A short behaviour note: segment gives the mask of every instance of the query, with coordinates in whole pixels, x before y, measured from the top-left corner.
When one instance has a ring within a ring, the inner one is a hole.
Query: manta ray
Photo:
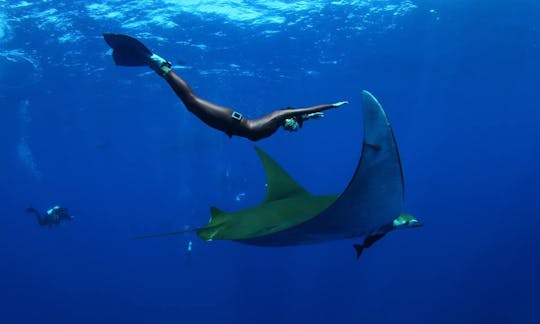
[[[164,237],[194,232],[204,241],[229,240],[245,244],[260,246],[286,246],[318,243],[337,240],[364,237],[364,243],[353,245],[358,259],[364,248],[368,248],[390,231],[421,226],[420,222],[413,216],[403,213],[404,180],[400,157],[393,131],[384,111],[376,98],[367,91],[363,91],[362,96],[364,131],[361,154],[355,171],[345,190],[340,194],[314,195],[297,182],[275,161],[259,147],[254,147],[263,164],[267,181],[267,190],[263,201],[258,205],[234,212],[228,213],[216,207],[210,207],[210,219],[207,225],[186,230],[140,236],[135,238]]]

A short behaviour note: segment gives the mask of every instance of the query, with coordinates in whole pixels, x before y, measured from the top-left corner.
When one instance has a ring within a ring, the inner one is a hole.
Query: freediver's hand
[[[332,106],[337,108],[338,107],[342,106],[349,103],[348,101],[342,101],[334,103],[333,102]]]
[[[322,112],[314,112],[316,113],[312,113],[305,115],[304,120],[313,119],[319,119],[324,117],[324,113]]]

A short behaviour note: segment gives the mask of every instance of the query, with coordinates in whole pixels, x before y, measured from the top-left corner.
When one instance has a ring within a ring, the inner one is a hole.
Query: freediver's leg
[[[247,131],[247,119],[240,117],[240,120],[233,118],[234,109],[224,107],[213,103],[197,96],[191,88],[183,78],[179,76],[176,72],[171,70],[166,74],[163,77],[188,110],[208,125],[214,128],[224,132],[229,135],[241,135]]]

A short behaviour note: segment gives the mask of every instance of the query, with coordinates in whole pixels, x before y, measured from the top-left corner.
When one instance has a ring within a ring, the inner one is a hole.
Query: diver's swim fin
[[[112,55],[116,65],[127,66],[146,66],[149,64],[152,53],[142,42],[128,35],[119,34],[105,33],[103,36],[107,44],[114,50]]]

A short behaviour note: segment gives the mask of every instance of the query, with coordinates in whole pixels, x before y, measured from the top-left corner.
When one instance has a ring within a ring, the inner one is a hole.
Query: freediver
[[[226,133],[229,137],[236,136],[244,137],[250,140],[255,141],[271,136],[281,126],[288,131],[298,131],[306,120],[324,118],[323,111],[339,107],[348,103],[348,101],[342,101],[331,104],[325,104],[303,108],[294,108],[290,107],[274,111],[262,117],[255,119],[248,119],[236,110],[218,105],[198,97],[186,82],[173,70],[170,62],[150,51],[142,42],[128,35],[116,34],[104,34],[104,39],[113,50],[113,58],[117,66],[148,66],[159,75],[164,78],[189,111],[209,126]]]
[[[75,218],[69,214],[68,209],[57,205],[48,210],[43,214],[34,208],[30,207],[25,210],[28,213],[34,214],[40,226],[46,226],[59,225],[63,221],[70,221]]]

